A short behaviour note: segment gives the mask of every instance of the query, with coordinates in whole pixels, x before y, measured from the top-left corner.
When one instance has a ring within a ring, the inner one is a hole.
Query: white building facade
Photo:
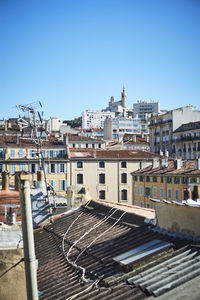
[[[160,113],[160,104],[159,102],[149,101],[151,102],[143,101],[138,101],[138,102],[133,104],[133,113],[134,119],[137,115],[139,117],[137,118],[143,119],[150,118],[151,114],[153,113],[157,115]]]
[[[87,110],[82,113],[82,129],[100,128],[103,128],[104,126],[104,122],[106,118],[111,118],[115,117],[115,113],[114,112],[97,110]]]

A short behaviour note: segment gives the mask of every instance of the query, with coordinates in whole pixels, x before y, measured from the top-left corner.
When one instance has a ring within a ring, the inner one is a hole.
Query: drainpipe
[[[24,257],[25,267],[26,279],[27,299],[30,300],[38,300],[37,274],[36,267],[36,262],[34,244],[33,230],[32,215],[31,204],[30,189],[30,185],[28,180],[23,180],[19,177],[20,200],[21,211],[22,221],[23,243],[24,243]]]

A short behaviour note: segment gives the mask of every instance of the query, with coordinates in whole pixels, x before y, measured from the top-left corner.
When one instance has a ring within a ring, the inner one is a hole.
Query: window
[[[137,176],[135,174],[133,177],[133,181],[137,181]]]
[[[135,200],[134,203],[134,205],[138,206],[137,205],[137,200]]]
[[[83,174],[77,174],[77,184],[83,184]]]
[[[18,153],[18,157],[21,158],[23,157],[23,150],[19,150]]]
[[[150,176],[146,176],[146,182],[150,182]]]
[[[150,205],[147,201],[146,206],[146,208],[150,208]]]
[[[177,200],[178,202],[179,198],[179,190],[177,188],[175,191],[175,200]]]
[[[83,162],[79,161],[77,163],[77,168],[83,168]]]
[[[125,189],[124,188],[121,192],[121,200],[127,200],[127,190]]]
[[[99,174],[99,184],[105,184],[105,175],[106,174],[103,173]]]
[[[140,186],[140,195],[143,196],[143,186]]]
[[[126,173],[122,173],[121,176],[121,183],[127,183],[127,174]]]
[[[164,182],[164,178],[162,176],[160,179],[161,184],[162,183]]]
[[[163,198],[164,198],[164,188],[160,188],[160,197]]]
[[[144,207],[144,203],[142,202],[140,202],[140,207]]]
[[[180,177],[176,176],[178,177],[174,177],[174,184],[180,184]]]
[[[157,177],[155,176],[153,176],[153,182],[157,182]]]
[[[11,174],[14,174],[16,170],[16,164],[11,164],[10,166],[10,170]]]
[[[24,163],[20,165],[21,169],[21,171],[26,171],[26,164]]]
[[[66,164],[62,163],[60,165],[60,173],[64,173],[65,171],[65,165]]]
[[[100,161],[99,164],[99,168],[105,168],[105,162],[104,161]]]
[[[121,164],[121,168],[126,168],[127,166],[127,165],[126,161],[122,161]]]
[[[157,197],[157,188],[155,187],[153,187],[153,197]]]
[[[168,198],[169,200],[172,199],[172,190],[170,189],[168,189]]]
[[[67,181],[65,180],[61,180],[59,181],[60,183],[60,190],[62,191],[66,191],[67,189]]]
[[[145,195],[146,197],[150,197],[151,188],[150,187],[146,187],[145,190]]]
[[[10,157],[15,157],[15,150],[10,150]]]
[[[171,176],[167,176],[167,183],[172,183],[172,177]]]
[[[134,194],[137,195],[137,185],[135,185],[134,188]]]
[[[34,150],[30,150],[30,157],[36,157],[36,151]]]
[[[56,180],[50,180],[50,185],[54,188],[52,189],[56,190]]]
[[[50,166],[50,173],[56,173],[56,167],[54,163],[51,163]]]
[[[143,182],[143,176],[140,176],[140,182]]]
[[[4,157],[3,156],[3,151],[4,150],[0,149],[0,158]]]
[[[99,193],[99,198],[101,199],[105,199],[105,190],[100,190]]]
[[[36,164],[30,164],[29,167],[29,172],[34,173],[36,173]]]
[[[101,148],[101,144],[98,144],[98,148]]]

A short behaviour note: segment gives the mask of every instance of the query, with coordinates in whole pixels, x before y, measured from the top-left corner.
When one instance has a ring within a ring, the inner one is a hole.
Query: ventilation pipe
[[[27,299],[30,300],[38,300],[37,274],[36,267],[36,262],[34,244],[33,230],[32,213],[31,207],[30,186],[29,181],[26,179],[24,180],[19,177],[20,202],[21,207],[22,225],[23,238],[24,250],[24,257],[25,267],[26,279]]]

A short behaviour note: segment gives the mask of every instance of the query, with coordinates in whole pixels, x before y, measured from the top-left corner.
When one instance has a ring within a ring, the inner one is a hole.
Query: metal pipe
[[[21,207],[22,225],[23,238],[24,248],[25,274],[26,272],[26,281],[27,299],[30,300],[38,300],[37,274],[36,267],[36,262],[34,244],[33,230],[32,215],[31,204],[30,189],[30,185],[28,180],[21,180],[20,178],[19,190],[20,188],[20,203]]]

